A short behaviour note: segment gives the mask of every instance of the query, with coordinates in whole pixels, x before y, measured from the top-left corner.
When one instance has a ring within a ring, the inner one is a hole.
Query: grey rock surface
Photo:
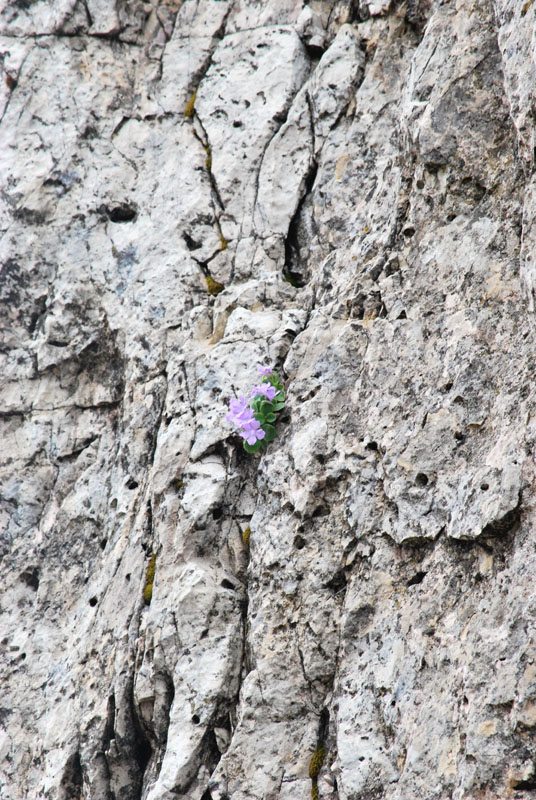
[[[0,11],[0,524],[4,587],[0,600],[0,797],[4,800],[373,800],[492,800],[536,797],[535,376],[536,359],[535,2],[514,0],[151,0],[7,0]],[[257,362],[276,367],[285,380],[288,404],[278,423],[278,437],[262,457],[247,455],[225,418],[228,400],[255,383]]]

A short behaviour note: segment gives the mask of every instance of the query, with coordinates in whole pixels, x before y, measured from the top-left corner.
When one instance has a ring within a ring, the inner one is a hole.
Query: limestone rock
[[[5,584],[0,603],[0,795],[3,800],[228,800],[366,800],[492,800],[529,795],[536,784],[536,665],[534,570],[536,428],[535,341],[534,40],[536,3],[507,0],[409,0],[405,4],[375,0],[188,0],[12,1],[0,11],[0,398],[0,538]],[[226,418],[228,398],[249,392],[260,362],[276,368],[284,380],[288,404],[277,421],[278,436],[263,456],[248,456]]]

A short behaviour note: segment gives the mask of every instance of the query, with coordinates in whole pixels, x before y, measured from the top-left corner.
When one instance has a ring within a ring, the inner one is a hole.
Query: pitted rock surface
[[[8,0],[0,13],[0,430],[0,537],[5,580],[0,603],[0,797],[4,800],[314,800],[489,800],[531,797],[536,790],[535,395],[536,190],[534,180],[536,3],[513,0],[148,0]],[[288,403],[277,424],[278,437],[263,456],[248,456],[225,418],[228,400],[256,383],[258,362],[277,368],[285,383]]]

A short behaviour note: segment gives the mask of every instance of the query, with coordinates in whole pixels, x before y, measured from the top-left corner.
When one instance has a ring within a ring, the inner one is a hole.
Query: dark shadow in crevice
[[[58,800],[81,800],[83,793],[83,775],[80,754],[78,750],[67,759],[64,769],[59,788]]]
[[[305,187],[304,192],[289,226],[288,232],[285,241],[285,260],[283,274],[286,280],[292,285],[297,288],[302,288],[308,283],[308,276],[306,270],[306,265],[302,264],[300,236],[300,219],[303,206],[315,183],[318,167],[317,162],[313,162],[305,179]]]

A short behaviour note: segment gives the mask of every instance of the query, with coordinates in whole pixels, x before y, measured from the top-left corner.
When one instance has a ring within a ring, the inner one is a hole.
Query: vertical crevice
[[[308,282],[307,266],[302,255],[304,239],[302,229],[302,214],[303,208],[315,183],[318,167],[316,161],[312,161],[305,179],[304,193],[290,222],[287,235],[285,239],[285,249],[284,276],[287,281],[297,288],[303,288]]]
[[[59,789],[58,800],[82,800],[83,794],[83,775],[80,754],[78,750],[70,756],[69,756],[65,765]]]

